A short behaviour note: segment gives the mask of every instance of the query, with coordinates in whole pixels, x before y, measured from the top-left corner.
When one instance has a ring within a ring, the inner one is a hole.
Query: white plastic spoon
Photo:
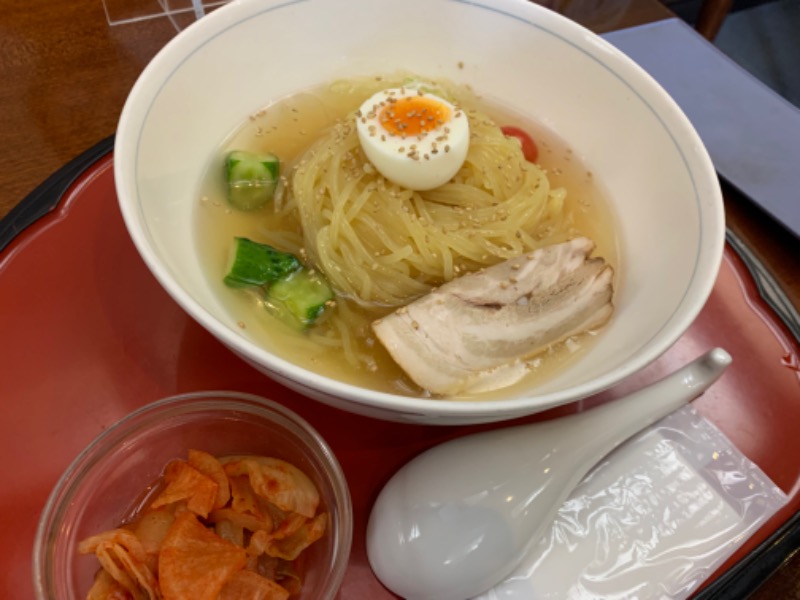
[[[554,420],[480,433],[452,440],[424,452],[402,467],[383,488],[372,510],[367,530],[367,556],[376,575],[391,591],[409,600],[463,600],[479,595],[503,580],[517,565],[529,547],[537,541],[571,491],[601,458],[625,440],[698,396],[716,380],[732,360],[726,351],[718,347],[647,388],[587,411]]]

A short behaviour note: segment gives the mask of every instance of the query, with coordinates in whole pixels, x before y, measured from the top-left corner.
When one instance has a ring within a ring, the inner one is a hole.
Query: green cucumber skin
[[[272,200],[279,180],[280,164],[278,157],[270,153],[258,154],[237,150],[228,153],[225,159],[225,173],[228,191],[227,198],[229,203],[237,209],[247,211],[254,210],[262,207]]]
[[[294,255],[280,251],[268,245],[259,243],[243,237],[236,237],[234,241],[234,257],[230,268],[223,280],[227,286],[237,288],[262,286],[274,283],[301,269],[303,265]]]
[[[326,307],[335,296],[333,291],[325,279],[318,271],[306,268],[295,255],[278,250],[266,244],[256,242],[244,237],[234,237],[233,258],[230,269],[223,279],[224,283],[231,288],[257,287],[263,290],[265,305],[269,312],[294,329],[301,331],[314,324],[324,312]]]
[[[326,306],[334,297],[333,291],[324,279],[318,272],[303,268],[274,283],[268,288],[266,296],[267,304],[275,314],[285,322],[298,329],[304,329],[313,324],[324,311]]]

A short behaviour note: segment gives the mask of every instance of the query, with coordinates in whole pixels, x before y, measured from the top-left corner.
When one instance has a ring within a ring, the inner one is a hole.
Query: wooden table
[[[67,2],[29,0],[25,2],[5,2],[0,29],[0,199],[0,218],[5,216],[46,178],[78,154],[114,133],[119,115],[128,92],[145,65],[176,32],[172,24],[164,18],[110,27],[107,23],[101,0],[74,0]],[[726,189],[726,207],[729,227],[742,238],[774,275],[796,307],[800,308],[800,240],[778,226],[747,201]],[[567,0],[540,0],[544,4],[600,33],[671,17],[671,13],[656,0],[606,0],[602,3]],[[752,597],[758,600],[800,599],[800,553],[781,567]]]

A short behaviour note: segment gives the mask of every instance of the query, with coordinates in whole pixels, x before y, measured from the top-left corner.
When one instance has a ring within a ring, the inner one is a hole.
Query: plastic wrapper
[[[599,462],[563,504],[547,533],[527,554],[518,568],[503,582],[478,598],[485,600],[681,599],[693,593],[757,528],[785,504],[788,498],[710,422],[703,418],[689,404],[635,436]]]

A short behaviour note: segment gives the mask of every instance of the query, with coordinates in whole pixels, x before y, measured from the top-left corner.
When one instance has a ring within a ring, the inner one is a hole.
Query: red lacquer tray
[[[5,598],[32,598],[31,553],[38,517],[54,484],[72,459],[102,430],[139,406],[172,394],[207,389],[230,389],[267,396],[298,412],[326,438],[344,468],[354,501],[355,523],[353,552],[339,598],[376,600],[395,597],[383,588],[369,569],[364,546],[365,526],[374,497],[396,469],[423,449],[479,427],[442,427],[393,424],[345,413],[306,398],[271,381],[240,360],[192,320],[163,291],[138,256],[126,232],[116,203],[110,139],[77,172],[81,173],[65,192],[53,181],[46,182],[37,195],[57,194],[50,212],[19,233],[9,230],[31,217],[15,212],[5,219],[0,234],[11,240],[0,255],[0,363],[3,410],[0,422],[0,519],[2,527],[0,588]],[[726,598],[743,597],[796,545],[800,504],[800,382],[797,322],[787,322],[769,305],[781,300],[768,294],[769,279],[747,268],[745,248],[734,249],[730,240],[715,289],[699,318],[673,348],[642,372],[584,405],[614,398],[652,381],[713,347],[722,346],[734,356],[734,364],[695,405],[790,496],[789,504],[739,549],[697,596]],[[571,405],[524,420],[551,418],[577,409]]]

